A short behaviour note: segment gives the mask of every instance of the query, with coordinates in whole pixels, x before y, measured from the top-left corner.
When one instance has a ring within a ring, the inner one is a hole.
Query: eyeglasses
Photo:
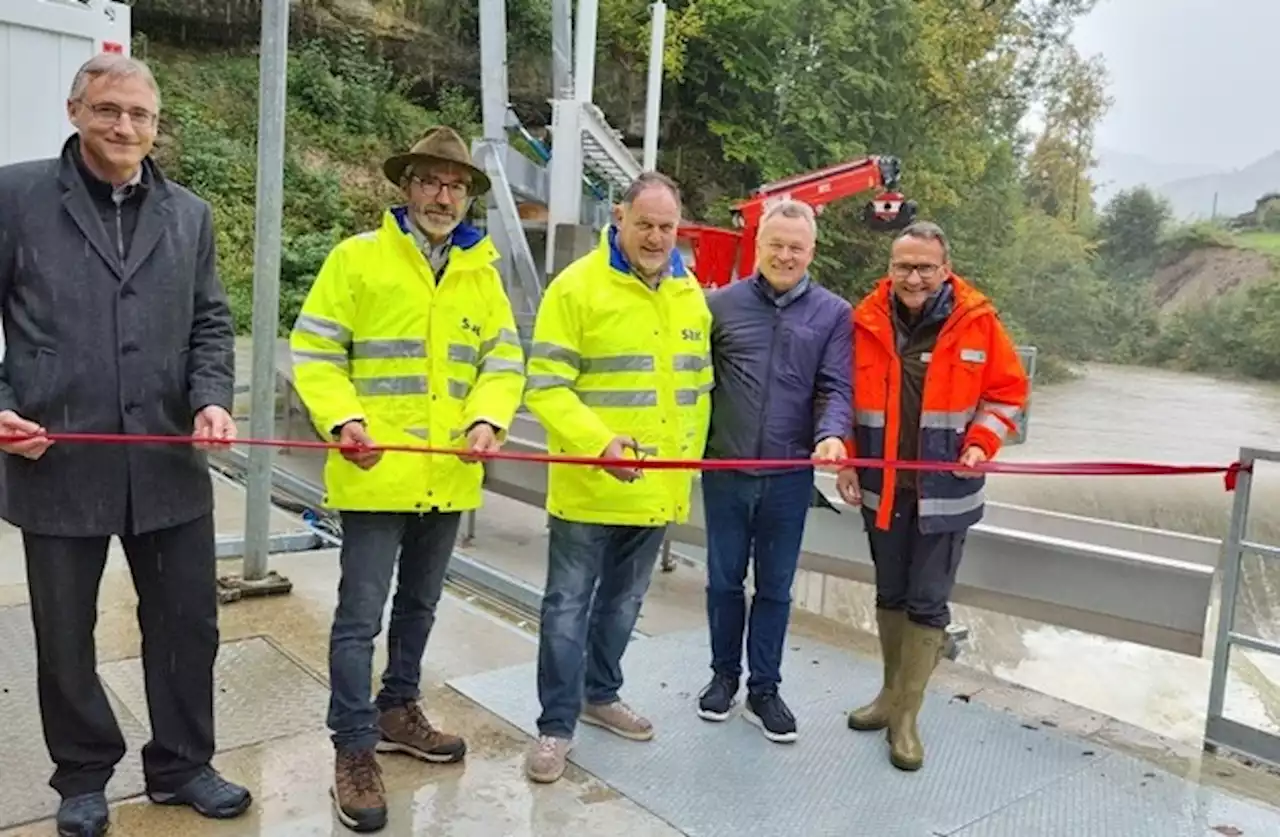
[[[463,182],[444,183],[434,176],[422,177],[413,174],[409,180],[420,187],[429,198],[438,195],[442,190],[447,188],[451,197],[458,202],[465,200],[469,191],[470,184]]]
[[[125,109],[115,104],[109,103],[102,103],[98,104],[86,104],[96,121],[106,125],[115,125],[123,114],[128,114],[131,123],[137,126],[150,128],[155,125],[157,118],[156,114],[144,108],[133,108]]]
[[[934,276],[942,267],[941,265],[928,263],[921,264],[901,263],[893,263],[890,267],[890,273],[897,278],[906,278],[910,276],[912,272],[918,272],[922,279],[928,280]]]

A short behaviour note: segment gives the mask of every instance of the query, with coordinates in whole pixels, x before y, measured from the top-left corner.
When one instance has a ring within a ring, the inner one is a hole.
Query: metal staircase
[[[529,143],[546,167],[514,150],[507,139],[510,132],[531,141],[531,137],[510,108],[507,89],[505,0],[480,0],[480,28],[484,137],[473,142],[473,154],[492,179],[492,190],[487,199],[487,229],[503,258],[500,267],[518,317],[535,313],[555,261],[557,233],[600,229],[608,223],[610,207],[642,172],[641,164],[592,100],[598,0],[577,0],[577,38],[573,50],[573,73],[569,68],[571,35],[570,0],[552,0],[553,77],[556,93],[552,102],[551,151],[535,139]],[[547,207],[545,259],[536,258],[526,232],[535,226],[542,230],[543,222],[522,220],[516,200],[541,204]]]
[[[621,132],[614,130],[608,123],[602,111],[592,103],[583,103],[581,117],[581,140],[584,167],[601,180],[605,181],[616,195],[626,191],[642,171],[640,163],[621,140]]]

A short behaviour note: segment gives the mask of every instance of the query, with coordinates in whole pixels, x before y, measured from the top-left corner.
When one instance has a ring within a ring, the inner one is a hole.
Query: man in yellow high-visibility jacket
[[[526,405],[546,428],[549,452],[616,459],[643,454],[665,458],[701,458],[706,443],[713,376],[710,358],[711,317],[702,289],[682,262],[674,244],[680,219],[680,191],[670,179],[649,171],[627,191],[597,249],[570,265],[550,283],[538,313],[528,368]],[[553,782],[561,776],[579,718],[627,738],[644,742],[653,736],[652,724],[617,697],[624,678],[620,666],[668,524],[687,521],[693,474],[686,471],[551,465],[546,506],[550,515],[549,566],[541,613],[537,683],[542,712],[538,720],[539,736],[528,755],[526,771],[534,781]]]
[[[387,159],[383,173],[403,190],[404,204],[387,210],[380,229],[343,240],[327,258],[297,319],[291,339],[296,385],[319,433],[350,446],[417,445],[483,452],[496,451],[520,404],[524,383],[524,360],[510,305],[494,263],[499,256],[490,239],[462,221],[471,198],[488,190],[489,179],[473,165],[464,141],[448,127],[429,131],[409,152]],[[463,739],[434,729],[418,704],[421,662],[462,513],[481,506],[483,467],[474,457],[357,450],[330,453],[325,469],[326,503],[342,515],[341,579],[330,643],[331,697],[328,720],[337,754],[332,795],[340,820],[356,830],[376,830],[386,822],[385,795],[374,750],[397,750],[431,762],[456,762],[466,753]],[[388,661],[376,702],[370,699],[374,639],[379,633],[397,556],[400,570],[387,633]]]

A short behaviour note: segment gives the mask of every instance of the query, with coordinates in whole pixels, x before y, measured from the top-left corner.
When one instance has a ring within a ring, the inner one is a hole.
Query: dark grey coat
[[[73,135],[58,158],[0,167],[0,298],[7,349],[0,371],[0,410],[11,409],[51,431],[191,435],[195,412],[209,404],[231,409],[234,389],[234,333],[226,295],[217,275],[212,215],[209,204],[164,177],[150,158],[145,163],[149,183],[124,264],[118,256],[114,232],[103,223],[72,157]],[[93,536],[158,530],[192,520],[212,510],[212,486],[205,455],[188,446],[55,443],[37,462],[0,453],[0,517],[31,533],[62,536]]]

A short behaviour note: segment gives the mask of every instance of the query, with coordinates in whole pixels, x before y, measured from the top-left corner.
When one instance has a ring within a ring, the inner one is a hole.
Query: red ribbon
[[[866,458],[848,458],[837,460],[784,459],[714,459],[608,458],[525,452],[472,453],[464,449],[409,445],[376,445],[367,447],[314,440],[298,440],[242,438],[226,442],[214,442],[189,436],[91,433],[49,433],[32,435],[0,435],[0,445],[41,438],[56,442],[110,444],[181,444],[241,445],[278,448],[335,450],[349,452],[375,451],[446,455],[468,455],[480,460],[501,460],[656,470],[695,470],[699,471],[790,468],[802,465],[893,469],[937,472],[962,471],[1049,476],[1173,476],[1223,474],[1226,492],[1235,491],[1239,473],[1253,470],[1239,461],[1224,465],[1173,465],[1143,462],[1108,461],[1026,462],[986,462],[970,467],[954,463],[909,461]]]

